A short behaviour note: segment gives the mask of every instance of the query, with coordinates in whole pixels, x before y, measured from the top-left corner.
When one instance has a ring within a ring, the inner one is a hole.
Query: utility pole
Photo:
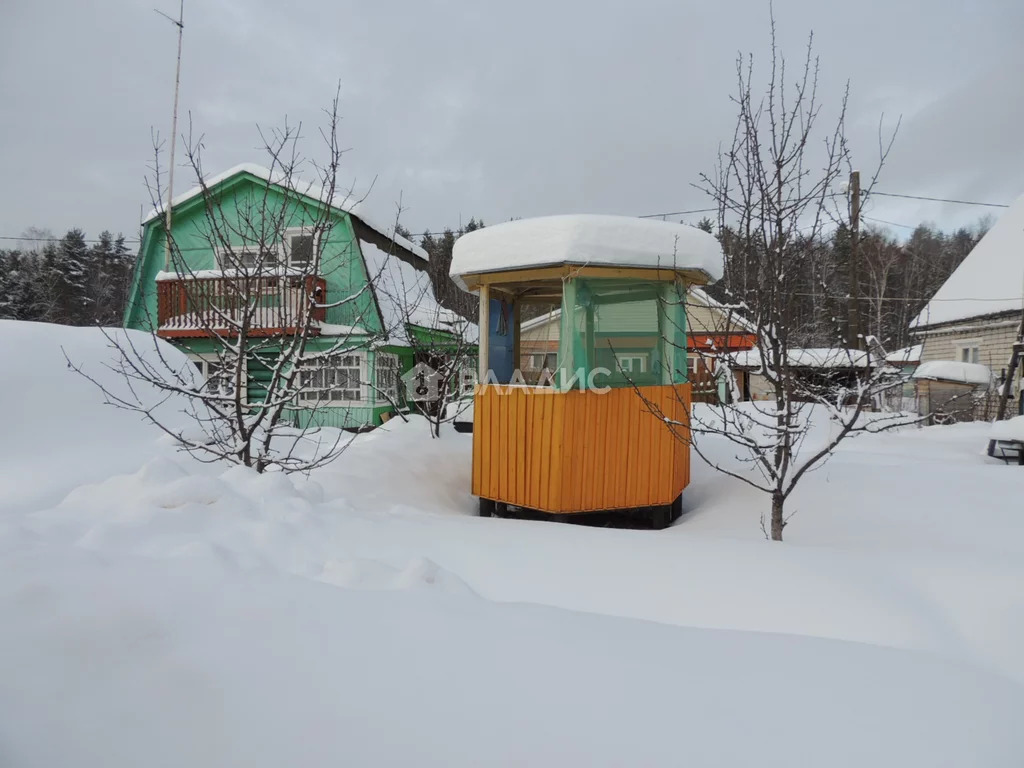
[[[183,4],[184,0],[180,0],[178,19],[174,19],[159,10],[155,10],[178,27],[177,55],[172,117],[172,125],[170,137],[169,163],[167,197],[165,212],[165,271],[169,271],[171,262],[171,228],[172,216],[171,205],[173,197],[173,186],[175,163],[175,153],[180,82],[180,75],[182,52],[183,24]]]
[[[850,284],[850,295],[848,344],[854,349],[864,349],[863,330],[861,323],[860,290],[859,279],[859,242],[860,198],[860,176],[859,171],[852,171],[849,180],[850,210],[850,225],[851,229],[849,274]]]

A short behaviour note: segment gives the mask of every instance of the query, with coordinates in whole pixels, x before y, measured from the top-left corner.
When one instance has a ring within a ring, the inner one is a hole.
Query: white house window
[[[964,341],[957,344],[957,361],[967,363],[980,363],[980,342],[975,340]]]
[[[375,358],[376,364],[375,373],[376,385],[379,400],[397,403],[399,388],[399,359],[396,355],[384,353],[377,353]]]
[[[199,391],[204,394],[227,397],[233,397],[235,392],[235,370],[234,361],[223,361],[215,355],[191,355],[190,359],[202,378],[203,382]],[[246,383],[246,371],[243,366],[242,376],[243,400]]]
[[[308,229],[297,228],[285,230],[283,239],[284,247],[285,263],[288,268],[304,271],[309,271],[315,261],[316,249],[318,238],[317,234]]]
[[[474,392],[477,381],[477,371],[475,367],[463,367],[460,371],[460,392],[464,394]]]
[[[623,372],[633,374],[646,372],[646,355],[638,355],[616,354],[616,359],[618,364]]]
[[[274,248],[259,248],[258,246],[238,245],[229,247],[221,246],[216,247],[216,255],[218,266],[221,270],[235,270],[239,269],[265,271],[275,271],[279,262],[278,251]]]
[[[314,405],[352,405],[364,402],[365,362],[364,355],[357,353],[331,355],[302,362],[299,373],[299,403]]]

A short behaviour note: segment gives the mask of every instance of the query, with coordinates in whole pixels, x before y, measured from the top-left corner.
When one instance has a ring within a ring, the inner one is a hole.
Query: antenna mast
[[[177,54],[175,80],[169,160],[167,199],[165,210],[165,271],[170,269],[171,257],[171,232],[172,214],[171,205],[173,197],[173,186],[175,163],[175,153],[179,96],[183,30],[183,4],[184,0],[180,0],[178,19],[174,19],[157,9],[153,9],[177,26],[178,32]]]

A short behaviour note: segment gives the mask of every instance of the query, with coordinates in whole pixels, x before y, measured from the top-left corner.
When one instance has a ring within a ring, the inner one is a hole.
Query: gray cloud
[[[410,229],[441,228],[476,214],[488,221],[566,211],[645,213],[704,207],[706,199],[690,185],[713,164],[717,143],[728,138],[734,111],[729,101],[739,49],[767,57],[766,2],[540,2],[496,3],[327,0],[302,3],[187,1],[182,105],[205,136],[207,167],[211,172],[242,161],[259,161],[257,126],[302,121],[309,155],[319,151],[316,127],[339,79],[342,85],[347,179],[365,187],[376,177],[371,206],[388,213],[401,193]],[[905,120],[880,190],[1006,202],[1024,191],[1024,153],[1021,149],[1024,5],[1015,0],[827,3],[820,0],[779,0],[775,5],[782,44],[791,60],[799,59],[808,30],[815,30],[826,115],[834,113],[845,80],[852,80],[848,131],[862,171],[874,164],[879,115]],[[18,234],[28,225],[136,231],[140,207],[149,207],[143,180],[150,157],[150,129],[169,130],[174,44],[174,28],[152,11],[152,0],[107,0],[98,3],[6,1],[0,10],[0,234]],[[876,198],[868,214],[909,225],[925,219],[947,227],[971,222],[986,210]]]

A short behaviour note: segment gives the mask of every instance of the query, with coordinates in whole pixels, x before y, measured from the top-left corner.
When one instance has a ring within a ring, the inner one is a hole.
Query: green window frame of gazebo
[[[559,365],[556,385],[561,390],[610,387],[614,388],[685,383],[687,379],[685,288],[682,281],[662,282],[632,279],[588,278],[575,277],[564,280],[559,340]],[[626,371],[625,359],[631,362]]]

